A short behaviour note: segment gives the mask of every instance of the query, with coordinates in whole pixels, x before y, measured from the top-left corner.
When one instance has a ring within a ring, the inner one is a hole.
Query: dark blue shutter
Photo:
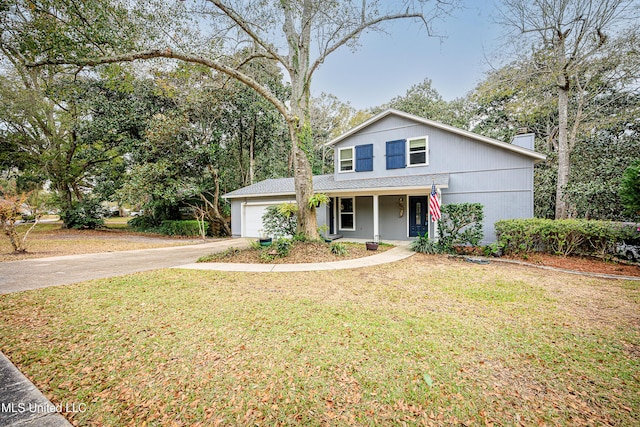
[[[367,171],[373,171],[373,144],[368,144],[366,145],[360,145],[355,147],[356,167],[356,172]]]
[[[406,167],[405,155],[406,151],[405,146],[407,140],[386,141],[386,163],[387,169],[397,169]]]

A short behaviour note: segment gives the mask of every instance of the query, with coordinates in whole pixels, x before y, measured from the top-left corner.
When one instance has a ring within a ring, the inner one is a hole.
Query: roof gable
[[[492,138],[487,137],[468,131],[438,122],[393,109],[388,109],[374,116],[343,134],[325,144],[327,146],[332,146],[365,129],[370,126],[391,115],[395,115],[410,120],[448,132],[463,136],[476,141],[498,147],[499,148],[517,153],[532,158],[536,163],[546,159],[545,155],[513,144],[509,144]]]

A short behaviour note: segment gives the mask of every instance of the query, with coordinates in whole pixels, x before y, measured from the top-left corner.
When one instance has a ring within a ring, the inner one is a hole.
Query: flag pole
[[[439,240],[438,229],[437,225],[439,220],[441,216],[440,211],[440,207],[439,192],[435,184],[435,180],[432,176],[432,185],[431,190],[429,196],[429,209],[431,214],[430,218],[433,225],[433,240],[437,242]]]

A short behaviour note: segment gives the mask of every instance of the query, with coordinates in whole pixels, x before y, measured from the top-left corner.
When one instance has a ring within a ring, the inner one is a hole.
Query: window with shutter
[[[355,172],[372,171],[373,169],[373,144],[369,144],[365,145],[360,145],[355,147],[356,165]]]
[[[423,165],[427,165],[428,163],[427,155],[428,151],[428,137],[424,136],[426,137],[411,138],[408,140],[409,160],[409,166]]]
[[[387,169],[397,169],[406,167],[405,155],[406,151],[405,145],[407,140],[401,139],[403,140],[387,141],[386,144],[386,163]]]
[[[350,172],[354,170],[354,152],[353,147],[346,147],[348,148],[343,148],[339,150],[339,158],[340,172]]]

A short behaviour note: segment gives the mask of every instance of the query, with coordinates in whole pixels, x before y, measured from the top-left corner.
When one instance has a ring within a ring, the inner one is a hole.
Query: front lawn
[[[76,425],[337,425],[537,425],[637,425],[640,421],[640,283],[600,280],[502,264],[479,265],[419,254],[400,262],[363,269],[304,273],[238,273],[167,270],[0,296],[0,349],[55,403],[85,403],[87,411],[65,414]]]
[[[4,235],[0,235],[0,261],[13,261],[25,259],[69,255],[143,249],[183,245],[202,241],[198,239],[171,239],[166,236],[150,235],[135,232],[128,228],[124,218],[114,218],[106,221],[106,227],[96,230],[62,229],[62,222],[45,222],[37,224],[33,231],[27,236],[27,253],[14,254],[9,241]],[[22,233],[30,224],[18,226]]]

